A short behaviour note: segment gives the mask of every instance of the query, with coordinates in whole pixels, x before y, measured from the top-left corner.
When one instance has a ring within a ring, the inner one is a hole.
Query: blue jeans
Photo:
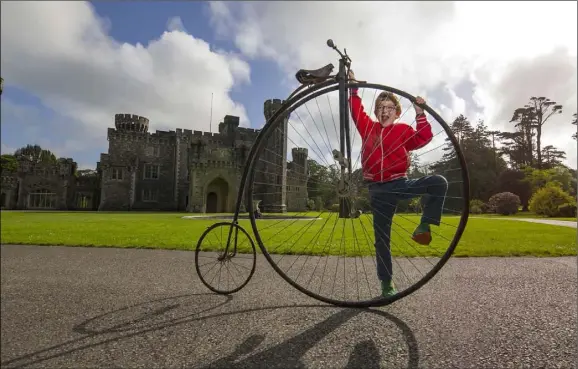
[[[395,213],[398,200],[410,199],[420,196],[423,210],[421,222],[439,226],[448,185],[447,179],[437,174],[416,179],[401,178],[387,182],[374,182],[369,185],[370,201],[373,212],[373,221],[375,237],[375,243],[378,278],[382,281],[390,281],[393,275],[390,242],[392,219]]]

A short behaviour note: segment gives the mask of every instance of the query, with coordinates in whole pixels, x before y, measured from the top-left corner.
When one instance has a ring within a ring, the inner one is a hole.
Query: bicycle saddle
[[[334,68],[333,64],[329,64],[319,69],[312,70],[300,69],[296,74],[296,79],[302,84],[316,83],[324,81],[330,75]]]

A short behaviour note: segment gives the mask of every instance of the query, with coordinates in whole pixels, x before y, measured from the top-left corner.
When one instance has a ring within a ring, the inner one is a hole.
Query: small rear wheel
[[[195,255],[195,268],[202,283],[213,292],[226,295],[234,293],[242,289],[249,281],[254,273],[256,265],[256,252],[253,240],[243,228],[235,223],[221,222],[212,225],[201,236],[197,244]]]

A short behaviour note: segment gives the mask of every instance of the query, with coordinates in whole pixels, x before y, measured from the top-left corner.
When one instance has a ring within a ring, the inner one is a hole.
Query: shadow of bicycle
[[[388,321],[399,329],[404,340],[407,364],[398,361],[395,366],[417,368],[419,360],[418,346],[413,332],[403,321],[384,311],[369,309],[342,309],[327,305],[290,305],[261,307],[239,310],[212,312],[217,309],[228,307],[232,297],[209,294],[198,294],[163,298],[125,307],[90,318],[73,327],[73,331],[84,336],[2,362],[2,367],[14,368],[40,364],[62,367],[63,360],[84,366],[77,354],[98,347],[104,352],[113,343],[116,347],[123,339],[128,347],[122,351],[143,350],[142,346],[135,349],[132,339],[156,334],[160,337],[166,337],[165,332],[175,328],[186,332],[188,341],[203,342],[212,336],[213,345],[220,342],[222,347],[211,348],[211,343],[187,345],[189,350],[182,358],[180,367],[203,368],[306,368],[313,349],[325,340],[324,347],[336,340],[341,351],[353,345],[345,368],[379,368],[384,358],[380,353],[379,335],[369,336],[360,332],[357,326],[343,327],[354,319],[372,320],[371,327],[382,326]],[[280,312],[291,315],[296,323],[292,328],[302,332],[297,334],[291,333],[280,342],[272,345],[266,343],[268,334],[252,334],[243,339],[244,333],[258,321],[266,321],[265,326],[269,331],[287,329],[276,319]],[[313,354],[317,361],[329,362],[333,361],[331,351]],[[188,325],[200,324],[211,327],[210,322],[216,325],[211,329],[186,329]],[[217,329],[227,319],[239,326],[226,329]],[[100,352],[99,365],[120,365],[116,360],[107,363]],[[315,322],[303,331],[303,317]],[[240,335],[234,337],[230,335],[231,328]],[[334,311],[338,311],[322,318],[317,317]],[[162,363],[149,363],[149,365],[166,366]],[[179,331],[172,331],[171,335],[178,335]],[[230,340],[218,339],[223,335]],[[190,337],[190,332],[194,332],[195,337]],[[337,331],[344,328],[346,333]],[[207,300],[213,302],[208,307]]]

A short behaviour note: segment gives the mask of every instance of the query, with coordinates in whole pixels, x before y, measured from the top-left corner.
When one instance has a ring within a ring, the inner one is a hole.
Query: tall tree
[[[552,145],[546,145],[542,150],[542,156],[544,160],[542,164],[545,169],[552,168],[561,165],[563,159],[566,159],[566,153],[563,151],[558,149]]]
[[[533,116],[529,107],[525,107],[516,109],[510,121],[515,123],[516,133],[518,133],[515,140],[516,144],[516,149],[519,150],[522,157],[520,158],[524,165],[533,165],[534,157],[533,132],[533,128],[535,125]]]
[[[500,133],[500,131],[496,130],[486,132],[491,136],[492,149],[494,154],[494,169],[496,172],[497,175],[497,162],[498,152],[496,149],[496,138]]]
[[[14,155],[10,154],[4,154],[2,155],[1,156],[1,170],[2,174],[13,173],[11,172],[16,172],[17,168],[17,161]]]
[[[575,112],[572,116],[574,117],[574,121],[573,119],[572,124],[576,126],[577,125],[576,122],[576,114]],[[574,135],[573,133],[572,138],[576,140],[577,139],[576,136],[578,133],[578,132],[574,132]],[[578,127],[577,128],[578,130]]]
[[[562,113],[562,105],[558,104],[546,97],[531,97],[530,102],[523,107],[515,110],[512,121],[517,121],[524,122],[525,129],[536,130],[536,142],[537,164],[538,169],[542,168],[542,160],[541,143],[542,127],[552,115]]]
[[[49,150],[41,148],[39,145],[32,145],[28,144],[27,146],[17,149],[14,154],[17,160],[27,160],[34,164],[43,162],[50,163],[56,163],[57,159],[55,155]]]
[[[503,132],[499,133],[498,137],[502,144],[502,146],[498,152],[498,153],[507,157],[511,169],[519,169],[526,165],[531,164],[527,159],[526,141],[525,140],[524,132],[520,131],[515,132]]]
[[[473,129],[468,119],[462,114],[461,114],[452,122],[451,127],[452,131],[456,137],[459,144],[461,145],[464,143],[465,139],[469,137],[473,133]]]

